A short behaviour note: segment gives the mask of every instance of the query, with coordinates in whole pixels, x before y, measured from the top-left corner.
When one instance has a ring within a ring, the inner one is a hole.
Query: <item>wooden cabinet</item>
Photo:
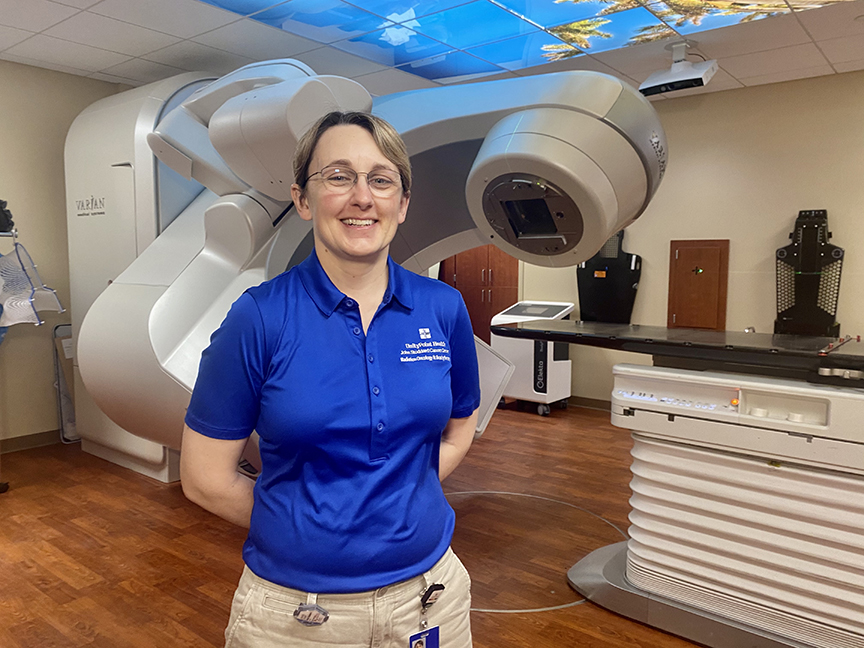
[[[492,244],[463,252],[442,262],[438,278],[459,290],[462,294],[470,315],[475,335],[486,342],[490,343],[490,333],[489,328],[492,317],[518,301],[518,260],[508,255]]]

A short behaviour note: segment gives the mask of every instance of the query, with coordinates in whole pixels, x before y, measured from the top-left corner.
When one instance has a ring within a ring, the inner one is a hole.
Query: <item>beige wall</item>
[[[730,239],[727,328],[736,331],[752,325],[760,332],[771,332],[776,314],[774,251],[786,244],[799,209],[827,209],[834,244],[846,249],[838,311],[842,334],[864,334],[864,300],[860,296],[864,282],[864,71],[655,102],[668,137],[669,159],[667,174],[653,202],[640,219],[626,231],[624,250],[643,256],[642,278],[632,319],[633,323],[666,326],[670,239]],[[612,386],[611,367],[617,362],[651,363],[648,356],[572,346],[574,396],[609,401]],[[574,268],[555,270],[525,266],[523,298],[578,301]]]
[[[45,283],[56,290],[64,307],[69,305],[69,283],[63,155],[66,133],[74,118],[88,105],[126,87],[104,82],[4,61],[0,61],[0,198],[8,202],[20,235],[20,241],[32,256]],[[69,322],[68,313],[41,313],[45,325],[38,327],[22,324],[11,327],[0,347],[0,440],[58,429],[52,349],[52,332],[55,325]],[[6,254],[12,250],[11,239],[0,238],[0,253]]]

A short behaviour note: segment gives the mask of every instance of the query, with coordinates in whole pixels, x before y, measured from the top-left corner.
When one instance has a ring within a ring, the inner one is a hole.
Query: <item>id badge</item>
[[[435,626],[421,631],[409,637],[409,641],[408,648],[439,648],[439,627]]]

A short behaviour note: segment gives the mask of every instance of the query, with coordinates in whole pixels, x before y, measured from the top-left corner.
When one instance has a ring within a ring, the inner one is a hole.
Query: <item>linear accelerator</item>
[[[165,481],[176,479],[182,423],[202,352],[233,302],[247,289],[292,267],[312,251],[311,225],[297,217],[290,200],[292,154],[300,136],[318,117],[332,110],[370,111],[393,124],[406,142],[415,176],[408,216],[390,247],[393,260],[418,273],[454,254],[489,243],[528,263],[569,267],[591,257],[608,238],[641,215],[660,183],[666,164],[665,134],[651,105],[635,90],[613,77],[589,72],[570,72],[422,90],[374,98],[357,82],[340,77],[317,75],[300,61],[280,60],[249,65],[218,79],[188,73],[93,103],[74,121],[66,141],[66,168],[73,334],[77,344],[75,382],[78,425],[85,450]]]

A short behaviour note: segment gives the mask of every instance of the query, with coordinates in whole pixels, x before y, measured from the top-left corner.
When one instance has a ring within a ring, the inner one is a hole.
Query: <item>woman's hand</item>
[[[239,526],[249,528],[253,501],[254,480],[236,471],[248,439],[232,440],[215,439],[203,435],[186,426],[183,431],[180,461],[181,484],[186,497],[203,508]]]
[[[439,478],[442,482],[459,464],[467,453],[473,441],[479,412],[475,410],[470,416],[463,418],[451,418],[443,431],[439,457]]]

